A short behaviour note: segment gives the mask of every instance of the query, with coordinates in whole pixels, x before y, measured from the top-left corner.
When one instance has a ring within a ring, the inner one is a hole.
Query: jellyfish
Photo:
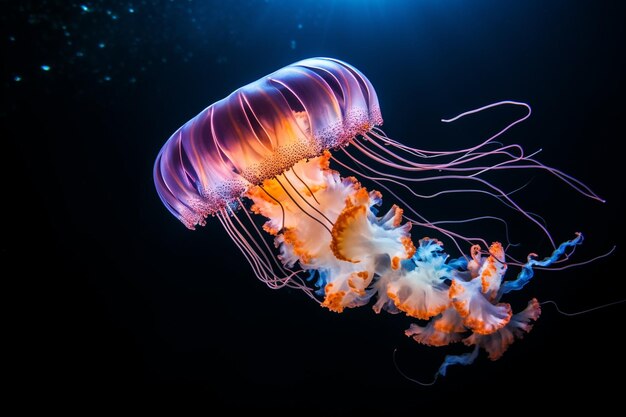
[[[220,222],[259,279],[272,289],[296,288],[333,313],[370,304],[375,312],[402,313],[415,320],[404,333],[420,344],[437,347],[461,342],[470,348],[467,354],[446,356],[436,375],[445,375],[448,365],[472,363],[482,349],[492,361],[498,359],[514,341],[529,332],[542,311],[535,297],[516,311],[504,299],[509,292],[520,290],[532,279],[536,267],[545,268],[567,259],[584,237],[579,233],[557,245],[540,217],[522,208],[511,192],[487,177],[516,170],[540,170],[549,173],[588,198],[602,201],[592,190],[568,174],[539,162],[534,154],[526,154],[521,145],[500,143],[499,138],[507,131],[530,116],[531,106],[518,101],[500,101],[442,121],[447,122],[498,106],[517,106],[526,113],[482,142],[462,149],[441,151],[414,148],[388,137],[381,128],[383,120],[376,92],[370,81],[358,69],[340,60],[324,57],[307,59],[291,64],[243,87],[211,105],[183,125],[167,140],[156,158],[153,175],[159,197],[168,210],[189,229],[204,225],[209,216]],[[551,243],[551,252],[542,256],[531,252],[521,261],[507,253],[509,245],[466,234],[456,227],[504,219],[489,215],[458,220],[435,219],[420,213],[420,201],[463,192],[482,200],[491,200],[528,223]],[[383,194],[394,200],[392,205],[384,207]]]

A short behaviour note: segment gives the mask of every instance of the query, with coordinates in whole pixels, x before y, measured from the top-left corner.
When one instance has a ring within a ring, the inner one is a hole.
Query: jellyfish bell
[[[429,321],[424,325],[414,323],[405,333],[421,344],[440,346],[461,341],[475,349],[468,355],[449,355],[438,372],[444,375],[447,365],[472,362],[482,347],[495,361],[515,339],[529,331],[540,313],[539,303],[533,299],[519,312],[501,298],[510,291],[521,289],[533,277],[533,266],[547,267],[564,259],[582,240],[581,234],[557,246],[543,223],[516,203],[508,191],[483,178],[488,172],[536,168],[555,176],[585,196],[599,200],[598,196],[576,179],[525,154],[521,145],[507,145],[496,141],[505,131],[530,116],[530,107],[523,102],[503,101],[461,114],[448,122],[495,106],[510,105],[522,107],[528,113],[477,145],[453,151],[436,151],[413,148],[387,137],[380,127],[383,121],[375,89],[367,78],[353,66],[332,58],[314,58],[296,62],[241,88],[203,110],[174,133],[160,150],[153,170],[158,195],[168,210],[190,229],[203,224],[209,215],[218,219],[247,260],[258,278],[272,288],[296,287],[334,313],[371,303],[375,312],[403,313],[412,318]],[[553,253],[541,258],[534,254],[523,262],[509,256],[501,243],[463,235],[453,230],[454,223],[472,223],[478,219],[436,220],[427,218],[400,195],[410,195],[413,200],[438,198],[448,194],[470,193],[500,202],[505,209],[522,217],[553,243]],[[420,187],[428,183],[442,188],[430,195],[419,194]],[[444,250],[443,239],[451,243],[459,258],[451,258]],[[383,192],[394,197],[396,203],[383,211]],[[423,235],[417,241],[412,238],[412,229]],[[510,270],[518,268],[519,273],[510,279]]]
[[[189,228],[203,223],[206,216],[218,213],[252,186],[280,174],[301,160],[320,156],[324,150],[344,146],[357,135],[367,133],[373,126],[383,124],[375,91],[369,80],[353,67],[340,61],[327,58],[314,58],[292,64],[235,91],[227,97],[209,106],[174,133],[158,155],[154,171],[155,182],[160,196],[167,208]]]

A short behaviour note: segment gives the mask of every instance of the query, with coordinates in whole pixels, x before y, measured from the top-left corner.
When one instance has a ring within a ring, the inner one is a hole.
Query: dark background
[[[404,379],[393,366],[392,351],[398,347],[397,363],[406,374],[427,381],[449,350],[419,346],[401,334],[411,320],[360,308],[338,315],[321,308],[299,292],[270,290],[258,281],[217,221],[191,233],[169,214],[156,195],[151,176],[154,158],[169,135],[203,108],[241,86],[294,61],[317,55],[343,59],[363,71],[377,88],[388,135],[405,143],[429,150],[471,145],[520,113],[505,108],[447,127],[438,120],[504,98],[531,103],[534,116],[502,139],[523,144],[530,152],[542,147],[540,159],[584,181],[608,202],[603,204],[582,197],[546,175],[532,172],[533,183],[519,195],[524,206],[543,215],[557,241],[568,239],[578,230],[587,236],[572,262],[585,261],[619,246],[610,257],[560,272],[541,272],[518,298],[555,299],[565,311],[578,311],[624,298],[623,255],[623,163],[617,147],[624,140],[624,9],[619,1],[265,1],[152,1],[130,2],[2,1],[2,87],[3,261],[2,376],[6,398],[0,405],[6,415],[28,415],[38,408],[90,415],[103,410],[117,410],[124,399],[132,401],[121,410],[140,412],[172,406],[182,415],[207,413],[214,407],[306,411],[322,415],[344,415],[359,411],[417,413],[452,410],[519,411],[587,406],[610,407],[623,401],[623,304],[575,317],[563,317],[548,305],[533,331],[493,364],[482,354],[473,366],[454,368],[432,388],[423,388]],[[434,208],[434,214],[463,216],[465,206],[452,202]],[[491,239],[497,230],[477,230]],[[533,240],[522,251],[536,251]]]

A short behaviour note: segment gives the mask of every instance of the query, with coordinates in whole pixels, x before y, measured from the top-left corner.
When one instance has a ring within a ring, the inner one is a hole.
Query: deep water
[[[603,204],[586,198],[544,174],[532,172],[509,183],[511,190],[531,181],[519,194],[520,203],[543,218],[558,242],[570,239],[579,230],[586,238],[570,263],[584,262],[617,247],[612,255],[587,265],[554,272],[541,271],[514,302],[521,306],[529,297],[557,301],[564,311],[579,311],[626,297],[623,270],[624,165],[617,145],[622,143],[626,68],[624,48],[626,13],[621,1],[332,1],[46,1],[2,1],[0,24],[2,106],[0,110],[5,224],[2,235],[3,343],[4,415],[35,415],[41,410],[87,415],[116,410],[127,399],[126,411],[173,410],[169,415],[209,414],[215,408],[308,412],[319,415],[424,413],[475,409],[495,414],[512,408],[521,412],[594,406],[601,413],[621,404],[623,385],[611,381],[625,372],[620,340],[626,304],[567,318],[548,305],[531,333],[513,345],[500,361],[490,362],[483,352],[473,366],[452,368],[434,387],[424,388],[405,380],[393,365],[392,352],[397,348],[397,364],[409,376],[428,381],[447,352],[463,352],[463,346],[442,349],[419,346],[402,334],[411,320],[362,308],[336,314],[320,307],[301,293],[288,290],[272,291],[256,279],[242,256],[216,221],[191,233],[162,206],[152,183],[152,165],[161,146],[180,125],[235,89],[294,61],[315,56],[335,57],[358,67],[376,87],[388,136],[423,149],[451,149],[474,144],[520,114],[514,109],[498,109],[448,126],[439,120],[502,99],[525,101],[534,108],[531,119],[508,132],[501,140],[521,144],[530,152],[543,149],[537,158],[582,180],[607,201]],[[450,199],[437,206],[414,199],[415,206],[441,217],[484,209],[479,206],[463,206]],[[528,252],[548,250],[545,240],[525,241],[524,223],[511,223]],[[487,225],[476,233],[501,240],[502,228]]]

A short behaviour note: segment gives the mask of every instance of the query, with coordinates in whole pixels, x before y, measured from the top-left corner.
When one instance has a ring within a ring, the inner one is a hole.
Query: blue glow
[[[106,14],[110,16],[112,20],[117,20],[118,18],[119,17],[110,10],[106,10]]]
[[[90,11],[89,7],[83,4],[84,5],[80,5],[80,8],[85,12],[90,12]]]
[[[101,49],[105,48],[106,44],[104,42],[100,42],[98,45],[99,48]]]
[[[43,71],[47,71],[46,72],[50,70],[52,68],[48,65],[41,65],[40,69],[41,68]]]
[[[14,81],[16,82],[20,82],[22,79],[23,78],[19,75],[15,75],[13,78]]]

